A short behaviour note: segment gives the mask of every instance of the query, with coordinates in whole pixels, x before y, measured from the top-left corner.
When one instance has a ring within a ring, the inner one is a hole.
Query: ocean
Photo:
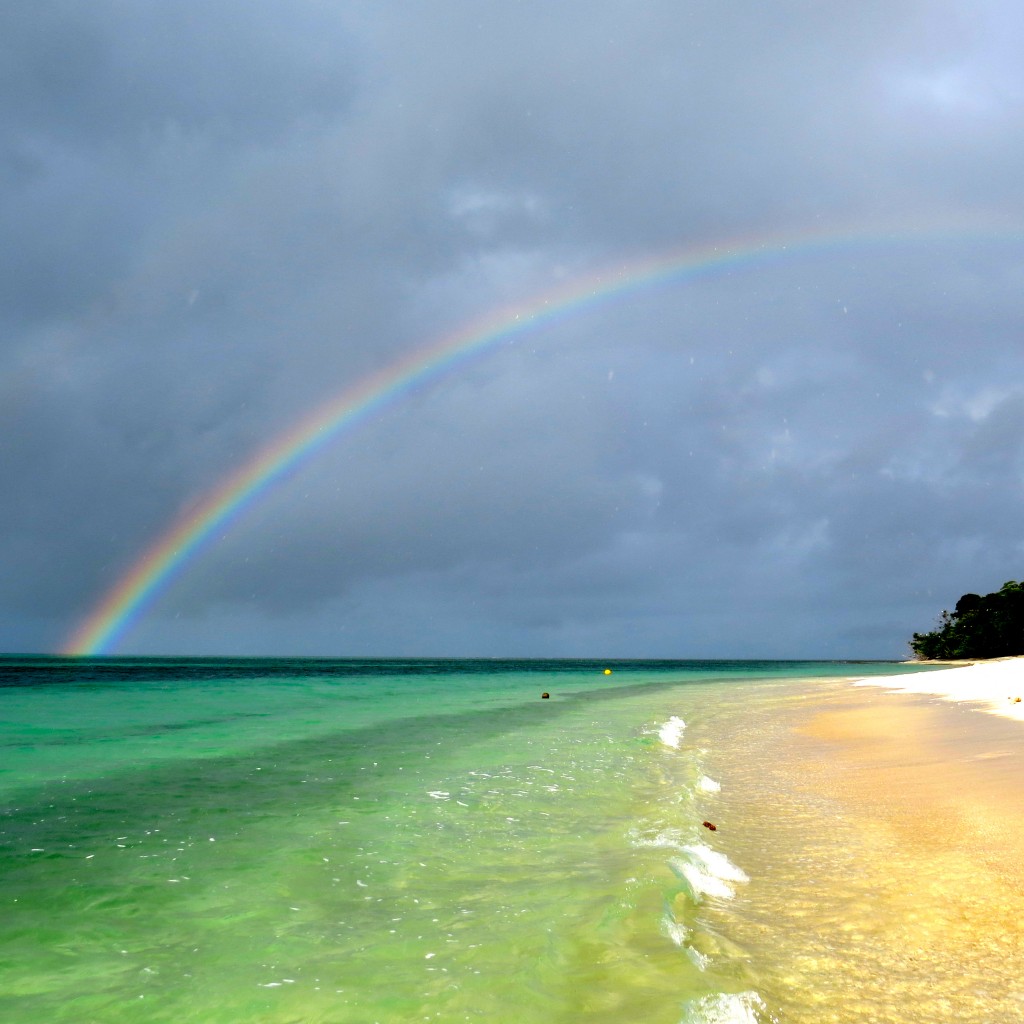
[[[790,737],[793,722],[854,677],[919,670],[894,663],[644,661],[77,659],[7,657],[0,660],[0,1015],[7,1024],[151,1022],[362,1024],[434,1021],[750,1024],[891,1019],[865,1016],[866,966],[848,969],[840,946],[873,907],[858,905],[850,867],[862,840],[825,799],[801,792]]]

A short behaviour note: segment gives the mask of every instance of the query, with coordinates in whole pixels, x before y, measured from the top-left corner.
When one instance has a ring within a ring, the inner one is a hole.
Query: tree
[[[936,629],[925,633],[914,633],[910,645],[916,657],[927,660],[942,659],[992,658],[1024,654],[1024,584],[1012,580],[1005,582],[999,591],[981,596],[972,593],[964,594],[958,601],[953,612],[942,610]]]

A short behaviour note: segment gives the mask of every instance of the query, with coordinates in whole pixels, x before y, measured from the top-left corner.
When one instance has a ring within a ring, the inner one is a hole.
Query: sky
[[[124,654],[754,658],[904,658],[911,632],[926,629],[965,592],[988,593],[1024,573],[1024,9],[1012,2],[602,0],[445,2],[36,0],[0,8],[0,651],[57,652],[151,548],[232,474],[325,404],[504,308],[530,309],[553,290],[699,250],[764,254],[585,301],[449,367],[337,436],[214,533],[121,632],[111,650]]]

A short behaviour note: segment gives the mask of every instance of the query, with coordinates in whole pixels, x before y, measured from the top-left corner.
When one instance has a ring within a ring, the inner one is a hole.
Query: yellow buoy
[[[612,670],[609,668],[605,668],[604,671],[604,675],[608,675],[612,674]]]

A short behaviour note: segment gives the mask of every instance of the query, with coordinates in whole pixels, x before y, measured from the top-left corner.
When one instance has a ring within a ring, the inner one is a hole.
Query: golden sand
[[[859,893],[860,909],[836,924],[848,940],[832,968],[843,981],[845,1010],[819,1019],[907,1022],[1024,1021],[1024,725],[984,714],[969,705],[863,689],[839,694],[795,730],[793,751],[808,793],[833,802],[843,827],[855,835],[856,859],[845,868],[852,890]],[[822,900],[829,900],[829,887],[844,880],[824,874]],[[849,904],[843,892],[832,892],[841,907]]]
[[[784,1024],[980,1024],[1024,1021],[1024,723],[980,712],[976,706],[921,694],[899,694],[868,686],[831,685],[815,688],[733,738],[737,748],[747,750],[749,769],[723,786],[720,835],[753,879],[729,909],[731,936],[751,954],[751,963],[771,963],[769,971],[752,982]],[[735,835],[730,821],[743,821],[744,835]]]

